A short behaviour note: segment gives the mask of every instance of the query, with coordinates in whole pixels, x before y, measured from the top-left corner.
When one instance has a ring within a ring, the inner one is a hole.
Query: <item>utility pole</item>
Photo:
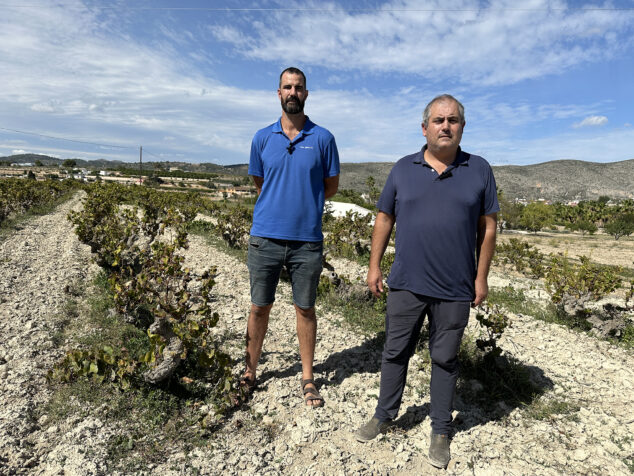
[[[139,184],[141,185],[143,180],[142,177],[142,146],[140,146],[140,150],[139,167]]]

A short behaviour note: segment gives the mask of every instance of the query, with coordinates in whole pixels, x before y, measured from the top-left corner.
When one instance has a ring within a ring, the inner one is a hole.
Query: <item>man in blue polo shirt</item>
[[[422,130],[427,142],[421,151],[400,159],[391,170],[377,205],[379,210],[374,226],[367,284],[377,297],[383,290],[383,278],[379,266],[393,227],[396,222],[395,257],[387,282],[389,289],[386,317],[386,339],[382,357],[380,394],[374,417],[354,434],[358,441],[369,441],[387,429],[397,414],[405,385],[408,362],[414,351],[425,316],[429,318],[429,346],[432,363],[430,391],[430,415],[432,430],[429,457],[433,466],[446,467],[450,459],[449,449],[453,400],[458,372],[457,352],[469,317],[470,305],[480,305],[488,294],[487,276],[495,247],[496,217],[499,210],[494,177],[490,166],[483,158],[465,152],[459,147],[465,122],[463,105],[450,95],[442,95],[432,99],[423,112]]]
[[[252,176],[259,195],[254,210],[248,255],[252,303],[248,320],[246,338],[246,369],[240,381],[241,388],[248,394],[254,389],[256,382],[256,371],[281,270],[286,266],[291,280],[302,369],[301,387],[306,405],[314,407],[323,406],[324,402],[315,385],[313,378],[313,365],[316,336],[316,317],[314,308],[317,288],[322,268],[323,238],[321,227],[324,201],[337,192],[339,175],[339,157],[334,137],[329,131],[314,124],[302,111],[308,94],[305,75],[301,70],[291,67],[281,72],[278,93],[283,113],[277,122],[257,132],[253,138],[248,173]]]

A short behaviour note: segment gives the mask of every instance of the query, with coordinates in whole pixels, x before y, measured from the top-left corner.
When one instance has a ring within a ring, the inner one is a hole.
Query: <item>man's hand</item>
[[[375,219],[375,223],[372,235],[369,268],[367,279],[367,283],[370,290],[375,297],[380,297],[384,290],[382,273],[380,269],[380,263],[388,243],[395,221],[395,216],[379,211]]]
[[[324,179],[324,195],[325,199],[330,198],[335,195],[338,189],[339,179],[339,175],[338,175]]]
[[[474,307],[476,307],[483,303],[488,295],[488,283],[486,277],[484,278],[476,278],[475,283],[475,298],[472,305]]]
[[[255,176],[254,175],[250,177],[252,177],[254,184],[256,186],[258,197],[262,191],[262,190],[264,179],[263,177]]]
[[[479,306],[486,298],[488,294],[488,283],[487,279],[492,258],[495,250],[495,246],[497,225],[497,214],[493,213],[488,215],[484,215],[479,218],[478,225],[476,250],[477,260],[477,275],[474,283],[475,291],[475,298],[472,306]]]
[[[375,297],[380,297],[384,290],[383,283],[383,277],[380,268],[376,267],[370,267],[367,278],[367,283],[370,290]]]

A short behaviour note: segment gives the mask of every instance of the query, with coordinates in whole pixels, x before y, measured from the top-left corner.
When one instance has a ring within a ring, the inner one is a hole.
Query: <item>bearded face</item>
[[[308,92],[305,88],[303,77],[299,75],[290,73],[285,73],[282,77],[280,83],[280,87],[278,90],[278,94],[283,111],[287,114],[293,115],[302,113],[304,109],[304,104],[308,95]]]
[[[304,107],[305,99],[301,100],[297,95],[291,95],[286,98],[281,98],[281,106],[284,111],[288,114],[297,114],[303,111]]]

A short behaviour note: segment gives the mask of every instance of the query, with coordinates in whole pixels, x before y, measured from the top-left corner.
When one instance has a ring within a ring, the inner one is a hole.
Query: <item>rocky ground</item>
[[[88,249],[78,243],[64,215],[80,203],[76,198],[50,215],[34,219],[0,244],[0,474],[69,475],[118,474],[266,474],[443,474],[428,464],[426,456],[430,428],[429,419],[428,373],[416,370],[425,366],[418,355],[412,359],[406,391],[396,430],[364,445],[355,441],[351,433],[372,415],[378,393],[380,346],[375,338],[363,336],[347,327],[338,314],[320,309],[315,373],[326,406],[314,410],[304,407],[299,388],[301,374],[289,284],[280,284],[259,371],[258,387],[249,405],[232,414],[204,446],[187,453],[180,450],[166,456],[166,463],[146,461],[142,467],[115,471],[107,464],[106,442],[119,431],[115,423],[92,417],[73,417],[59,425],[47,426],[47,416],[37,411],[51,396],[44,375],[63,352],[53,340],[60,314],[69,299],[69,283],[89,279],[97,270],[90,262]],[[507,358],[514,358],[527,367],[542,393],[538,403],[543,409],[564,405],[567,411],[551,411],[540,419],[527,408],[493,401],[495,410],[486,410],[470,402],[469,395],[481,390],[479,381],[464,382],[456,398],[456,432],[452,445],[452,459],[446,472],[453,474],[507,474],[511,475],[568,474],[630,474],[634,439],[634,354],[596,338],[524,316],[513,316],[513,325],[506,333],[501,344]],[[219,267],[215,289],[222,330],[232,337],[227,349],[240,363],[249,297],[246,264],[206,244],[202,238],[193,237],[186,257],[191,265],[200,269],[213,265]],[[494,272],[490,285],[524,287],[536,299],[543,295],[526,281]],[[354,264],[345,263],[346,275],[361,275],[365,272]],[[472,318],[469,332],[477,333],[477,323]]]

